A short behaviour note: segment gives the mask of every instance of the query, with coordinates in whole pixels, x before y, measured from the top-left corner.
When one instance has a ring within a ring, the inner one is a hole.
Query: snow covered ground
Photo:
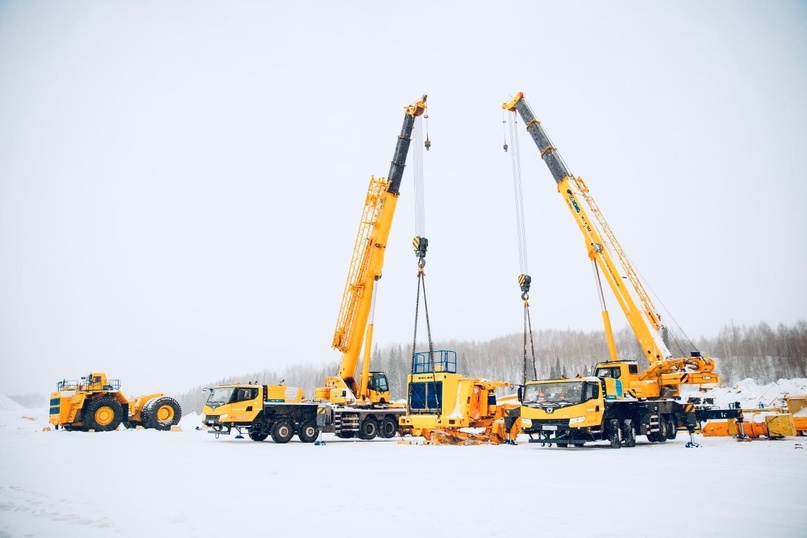
[[[47,425],[47,410],[26,410],[6,397],[0,400],[0,537],[72,537],[213,536],[219,534],[295,536],[366,534],[385,537],[429,535],[464,536],[574,535],[594,536],[807,537],[807,515],[804,510],[807,456],[807,437],[746,442],[696,435],[701,448],[684,448],[689,436],[680,433],[676,440],[651,446],[641,437],[636,448],[612,450],[604,444],[577,448],[540,447],[520,437],[518,446],[440,446],[401,444],[397,439],[366,441],[340,440],[327,435],[325,447],[293,441],[286,445],[215,436],[197,429],[199,416],[184,416],[181,433],[123,429],[105,433],[42,431]],[[769,389],[747,386],[745,395]]]

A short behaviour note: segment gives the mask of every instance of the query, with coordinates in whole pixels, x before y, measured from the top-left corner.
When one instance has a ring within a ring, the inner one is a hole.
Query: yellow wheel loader
[[[60,426],[66,430],[91,431],[114,431],[122,424],[127,428],[141,427],[160,430],[169,430],[178,423],[182,416],[181,407],[175,399],[160,393],[128,398],[120,390],[120,379],[108,379],[105,373],[92,373],[78,381],[64,380],[58,382],[56,391],[51,393],[50,404],[49,421],[57,430]]]

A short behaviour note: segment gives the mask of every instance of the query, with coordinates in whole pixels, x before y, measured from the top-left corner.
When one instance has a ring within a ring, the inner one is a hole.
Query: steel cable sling
[[[518,278],[524,310],[523,319],[523,341],[522,345],[523,357],[522,385],[526,383],[529,357],[528,352],[528,343],[531,356],[532,376],[533,380],[537,379],[537,368],[534,341],[534,334],[532,329],[529,302],[529,293],[531,282],[531,278],[528,272],[526,237],[526,228],[525,224],[521,168],[517,129],[517,117],[513,112],[512,120],[509,124],[512,147],[511,157],[515,204],[518,249],[519,253],[519,268],[521,272]],[[504,152],[508,151],[506,123],[508,124],[503,112],[504,141],[503,146]]]

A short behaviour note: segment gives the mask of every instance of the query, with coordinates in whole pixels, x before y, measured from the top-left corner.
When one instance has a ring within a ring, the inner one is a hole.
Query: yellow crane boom
[[[376,281],[381,278],[385,251],[399,195],[399,191],[416,117],[421,116],[426,110],[426,94],[421,99],[405,108],[404,118],[387,179],[371,177],[360,221],[332,343],[332,347],[343,353],[338,376],[326,378],[326,390],[318,392],[318,398],[322,398],[334,388],[349,389],[355,398],[375,403],[389,397],[385,375],[381,386],[373,386],[372,378],[381,381],[381,376],[369,371],[370,357],[370,343],[372,339],[372,325],[368,323],[374,300],[374,289]],[[356,381],[357,370],[363,342],[367,344],[360,383]]]
[[[686,383],[703,384],[720,382],[714,371],[714,361],[695,352],[689,357],[674,358],[663,340],[666,329],[634,269],[583,180],[572,175],[524,98],[523,93],[518,93],[512,100],[502,105],[505,110],[519,113],[550,171],[575,221],[585,238],[588,255],[595,263],[598,273],[604,276],[627,319],[650,365],[641,375],[635,366],[630,367],[626,364],[626,389],[638,397],[655,397],[660,395],[663,387],[676,394],[678,385]],[[603,318],[612,362],[618,362],[608,316],[603,302]],[[613,367],[598,365],[597,371],[605,375],[615,371]]]

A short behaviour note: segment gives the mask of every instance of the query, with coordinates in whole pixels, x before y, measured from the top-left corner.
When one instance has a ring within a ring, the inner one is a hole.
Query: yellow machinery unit
[[[59,381],[56,392],[51,392],[49,422],[57,428],[61,427],[67,430],[96,431],[115,431],[122,423],[127,429],[139,426],[160,430],[169,430],[178,423],[182,415],[180,405],[176,400],[161,393],[156,393],[132,398],[128,398],[120,390],[120,379],[108,379],[106,373],[92,373],[78,381],[70,380]]]
[[[407,414],[399,418],[400,433],[424,437],[428,442],[452,444],[467,444],[487,442],[496,444],[512,440],[511,430],[517,434],[519,429],[515,425],[519,405],[517,401],[499,404],[495,390],[511,386],[506,382],[464,377],[457,373],[457,359],[455,350],[437,350],[432,352],[418,352],[414,354],[413,373],[407,377],[408,394]]]
[[[803,394],[801,395],[790,395],[786,396],[785,400],[788,411],[792,414],[795,429],[798,435],[804,436],[807,435],[807,394]]]

